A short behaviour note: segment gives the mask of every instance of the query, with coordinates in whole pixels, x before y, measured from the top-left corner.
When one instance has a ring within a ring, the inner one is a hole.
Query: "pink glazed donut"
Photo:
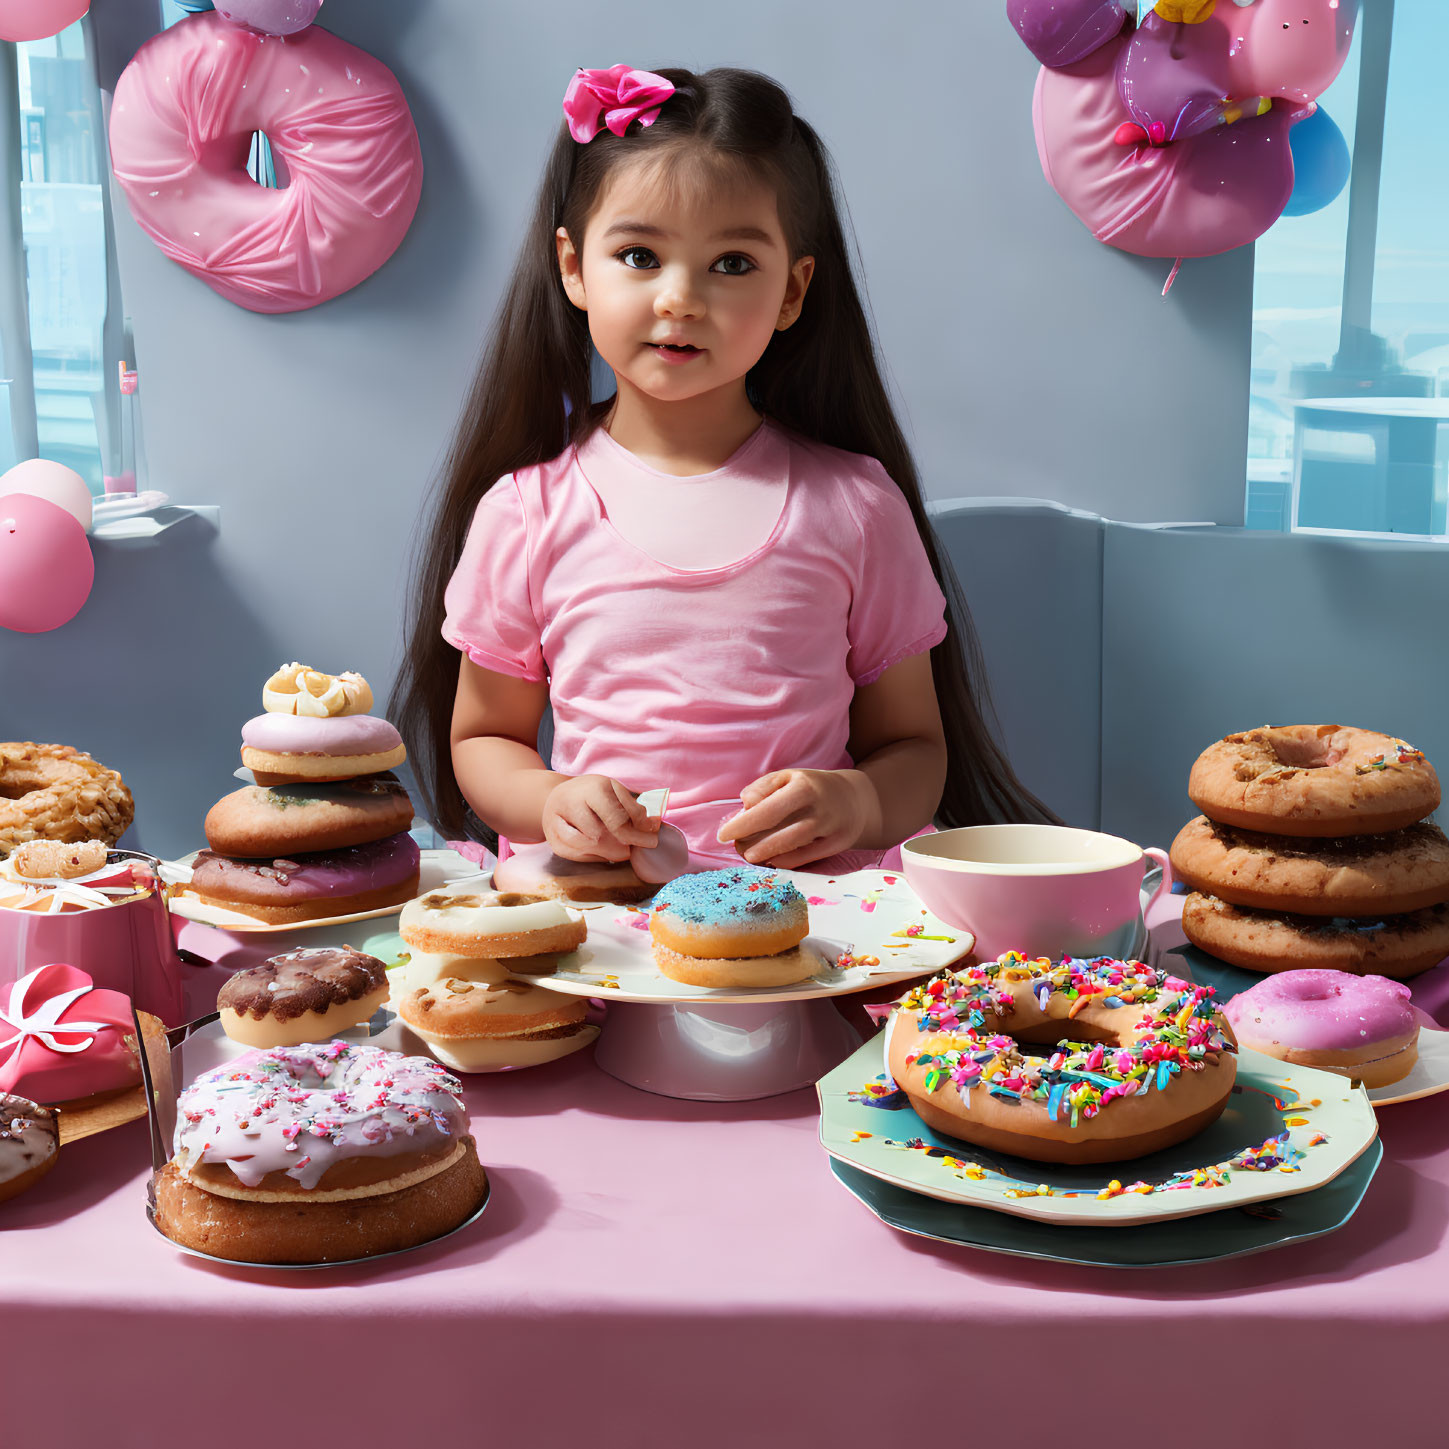
[[[140,49],[117,83],[109,128],[113,169],[138,223],[166,255],[238,306],[262,313],[292,312],[318,305],[356,286],[385,262],[400,244],[417,209],[423,166],[417,132],[401,88],[386,65],[316,25],[291,36],[272,36],[229,23],[213,12],[191,16],[154,37]],[[262,188],[245,171],[253,134],[264,132],[289,180],[282,189]]]
[[[1406,985],[1377,975],[1361,976],[1321,968],[1279,972],[1231,999],[1223,1009],[1240,1045],[1292,1063],[1316,1067],[1378,1087],[1403,1079],[1416,1064],[1419,1022]]]

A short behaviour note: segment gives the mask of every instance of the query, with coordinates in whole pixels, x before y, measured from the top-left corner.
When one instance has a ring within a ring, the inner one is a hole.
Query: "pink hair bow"
[[[607,69],[579,70],[570,81],[562,104],[571,135],[577,142],[588,143],[605,125],[614,135],[623,136],[630,123],[636,120],[646,127],[654,122],[664,101],[674,94],[675,86],[657,74],[618,64]]]

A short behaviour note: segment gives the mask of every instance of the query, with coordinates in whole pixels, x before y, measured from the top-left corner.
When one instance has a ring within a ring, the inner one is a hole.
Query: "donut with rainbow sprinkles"
[[[1213,989],[1191,984],[1141,963],[1110,958],[1049,960],[1008,952],[998,960],[943,973],[898,1000],[887,1026],[887,1065],[892,1076],[928,1128],[987,1149],[1038,1161],[1079,1164],[1132,1159],[1166,1148],[1203,1130],[1220,1115],[1236,1078],[1235,1043],[1213,1000]],[[1030,1044],[1047,1044],[1050,1049],[1039,1056],[1022,1050]]]

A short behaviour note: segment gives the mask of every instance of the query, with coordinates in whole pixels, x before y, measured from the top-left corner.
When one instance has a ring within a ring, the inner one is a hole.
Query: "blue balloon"
[[[1295,176],[1294,188],[1282,215],[1291,216],[1305,215],[1321,210],[1337,198],[1349,179],[1351,164],[1349,146],[1340,130],[1321,105],[1314,113],[1292,127],[1289,136]]]
[[[214,6],[214,0],[174,0],[175,4],[180,8],[191,13],[199,13],[212,10]]]

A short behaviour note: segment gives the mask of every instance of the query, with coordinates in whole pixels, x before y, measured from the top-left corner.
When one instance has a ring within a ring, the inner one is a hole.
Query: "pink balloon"
[[[1191,257],[1215,254],[1256,239],[1282,212],[1293,190],[1293,167],[1288,131],[1300,111],[1280,102],[1263,116],[1216,128],[1170,145],[1120,144],[1116,135],[1127,118],[1115,83],[1119,46],[1108,45],[1071,68],[1040,70],[1034,101],[1034,120],[1040,160],[1047,179],[1097,239],[1141,256]]]
[[[89,8],[90,0],[0,0],[0,40],[13,42],[34,40],[52,37],[84,16]]]
[[[88,530],[92,521],[92,498],[89,488],[79,474],[62,464],[46,459],[33,459],[18,464],[0,476],[0,503],[11,494],[29,494],[56,504],[76,518],[83,528]]]
[[[1261,95],[1284,98],[1302,105],[1317,98],[1336,78],[1347,56],[1358,12],[1358,0],[1257,0],[1249,6],[1224,5],[1220,2],[1213,23],[1223,24],[1229,35],[1228,93],[1237,96]]]
[[[272,35],[284,36],[293,34],[311,25],[315,20],[324,0],[217,0],[215,10],[226,19]]]
[[[44,632],[60,627],[76,615],[88,598],[94,580],[94,561],[84,529],[70,513],[53,503],[26,493],[0,498],[0,626],[24,633]]]

